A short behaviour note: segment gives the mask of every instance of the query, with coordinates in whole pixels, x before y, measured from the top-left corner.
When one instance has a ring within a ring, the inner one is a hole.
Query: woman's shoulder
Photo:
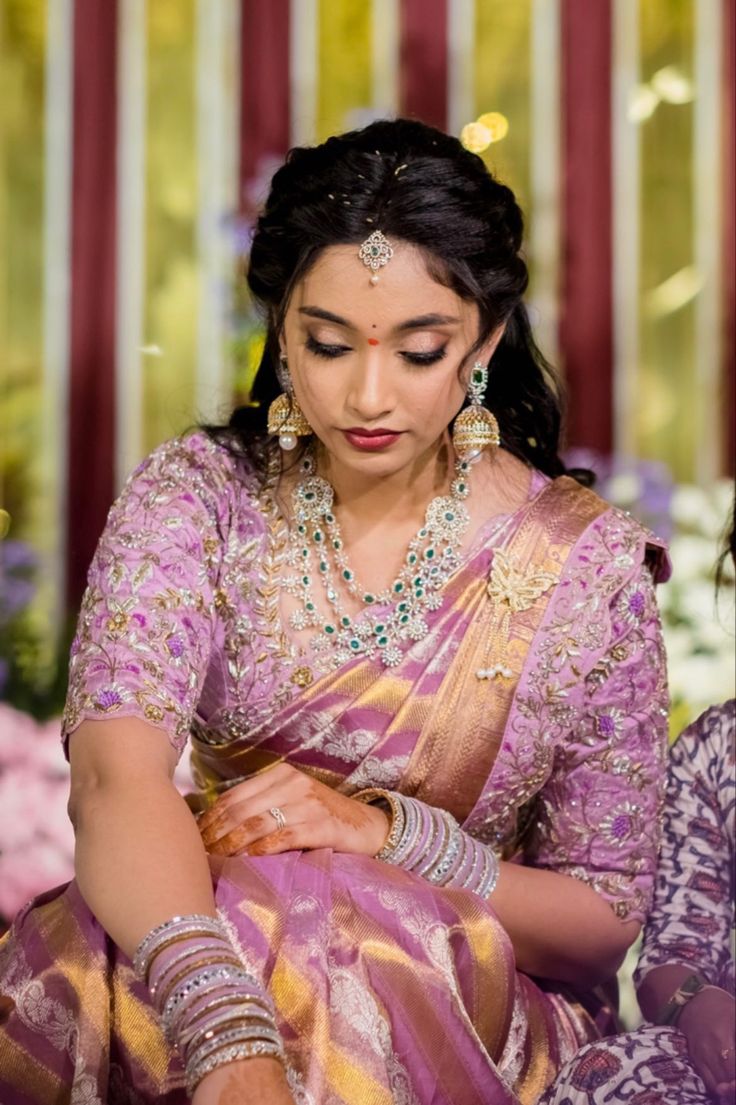
[[[223,442],[217,439],[204,429],[194,428],[167,440],[156,447],[133,469],[129,478],[129,483],[141,479],[163,476],[182,479],[194,476],[205,480],[213,486],[221,486],[237,476],[246,483],[253,479],[255,474],[251,465],[244,457],[240,457]]]
[[[156,447],[131,473],[123,490],[121,498],[152,498],[160,505],[182,496],[197,500],[210,511],[220,514],[223,508],[228,509],[232,501],[252,498],[257,493],[258,477],[252,463],[198,427],[168,440]]]
[[[633,567],[639,567],[643,562],[647,565],[655,582],[665,582],[669,577],[671,568],[665,542],[628,512],[617,507],[600,496],[592,488],[584,486],[571,476],[564,475],[551,479],[541,477],[542,485],[538,498],[543,501],[549,516],[578,529],[578,544],[589,551],[593,546],[603,553],[609,551],[614,559],[629,559]]]

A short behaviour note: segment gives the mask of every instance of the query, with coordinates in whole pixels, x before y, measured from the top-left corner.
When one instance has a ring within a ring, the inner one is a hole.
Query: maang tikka
[[[394,251],[389,241],[380,230],[376,230],[361,244],[358,255],[366,267],[371,269],[370,283],[376,285],[379,281],[378,270],[386,265],[392,259]]]
[[[313,435],[313,430],[300,407],[294,394],[286,357],[281,355],[277,372],[279,382],[284,390],[269,406],[267,421],[267,430],[270,435],[278,435],[279,446],[285,451],[291,451],[296,447],[298,437]]]
[[[452,433],[453,447],[457,456],[471,463],[477,460],[485,449],[499,446],[500,438],[498,422],[492,412],[482,404],[488,380],[488,367],[480,362],[475,362],[472,367],[468,388],[469,405],[459,413],[455,420]]]

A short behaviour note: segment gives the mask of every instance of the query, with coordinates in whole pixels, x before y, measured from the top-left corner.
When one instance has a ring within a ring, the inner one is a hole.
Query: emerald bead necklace
[[[460,564],[458,553],[469,524],[469,514],[463,501],[469,494],[469,462],[457,458],[449,495],[436,496],[428,505],[422,527],[408,544],[403,566],[391,585],[379,593],[362,588],[348,560],[340,527],[334,511],[334,490],[329,482],[315,473],[314,458],[308,454],[302,462],[302,477],[292,493],[293,519],[286,556],[287,572],[280,581],[286,592],[298,599],[300,607],[290,615],[289,623],[294,630],[316,629],[310,644],[317,666],[324,671],[338,668],[355,656],[377,658],[386,666],[394,666],[402,660],[401,643],[422,640],[429,631],[425,615],[442,605],[441,588]],[[346,593],[361,601],[362,610],[353,617],[346,611],[342,596]],[[319,609],[315,594],[315,578],[323,586],[329,612],[327,616]]]

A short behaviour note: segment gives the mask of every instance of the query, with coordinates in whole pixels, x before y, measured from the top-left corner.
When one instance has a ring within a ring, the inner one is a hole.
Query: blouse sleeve
[[[734,701],[709,710],[680,735],[671,753],[665,802],[663,839],[652,912],[647,923],[636,978],[638,985],[650,970],[662,964],[677,963],[695,970],[717,985],[733,986],[730,942],[734,919],[734,817],[736,813],[736,783],[734,737]]]
[[[201,434],[173,440],[157,450],[135,470],[112,509],[89,571],[88,582],[71,651],[69,685],[62,729],[63,740],[84,720],[136,716],[164,730],[179,753],[184,749],[207,669],[216,626],[217,584],[223,542],[222,529],[227,507],[227,469],[221,449]]]
[[[643,564],[614,596],[608,611],[609,634],[605,649],[585,681],[581,710],[572,731],[558,749],[551,774],[542,791],[533,862],[583,880],[609,901],[618,918],[644,920],[650,906],[658,851],[667,736],[667,697],[664,649],[651,574]]]

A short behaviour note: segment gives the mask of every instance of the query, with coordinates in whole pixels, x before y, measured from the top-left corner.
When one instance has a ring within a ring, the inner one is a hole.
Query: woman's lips
[[[342,431],[349,443],[358,449],[372,451],[379,450],[391,445],[401,436],[401,432],[393,431],[383,428],[372,430],[356,427]]]

